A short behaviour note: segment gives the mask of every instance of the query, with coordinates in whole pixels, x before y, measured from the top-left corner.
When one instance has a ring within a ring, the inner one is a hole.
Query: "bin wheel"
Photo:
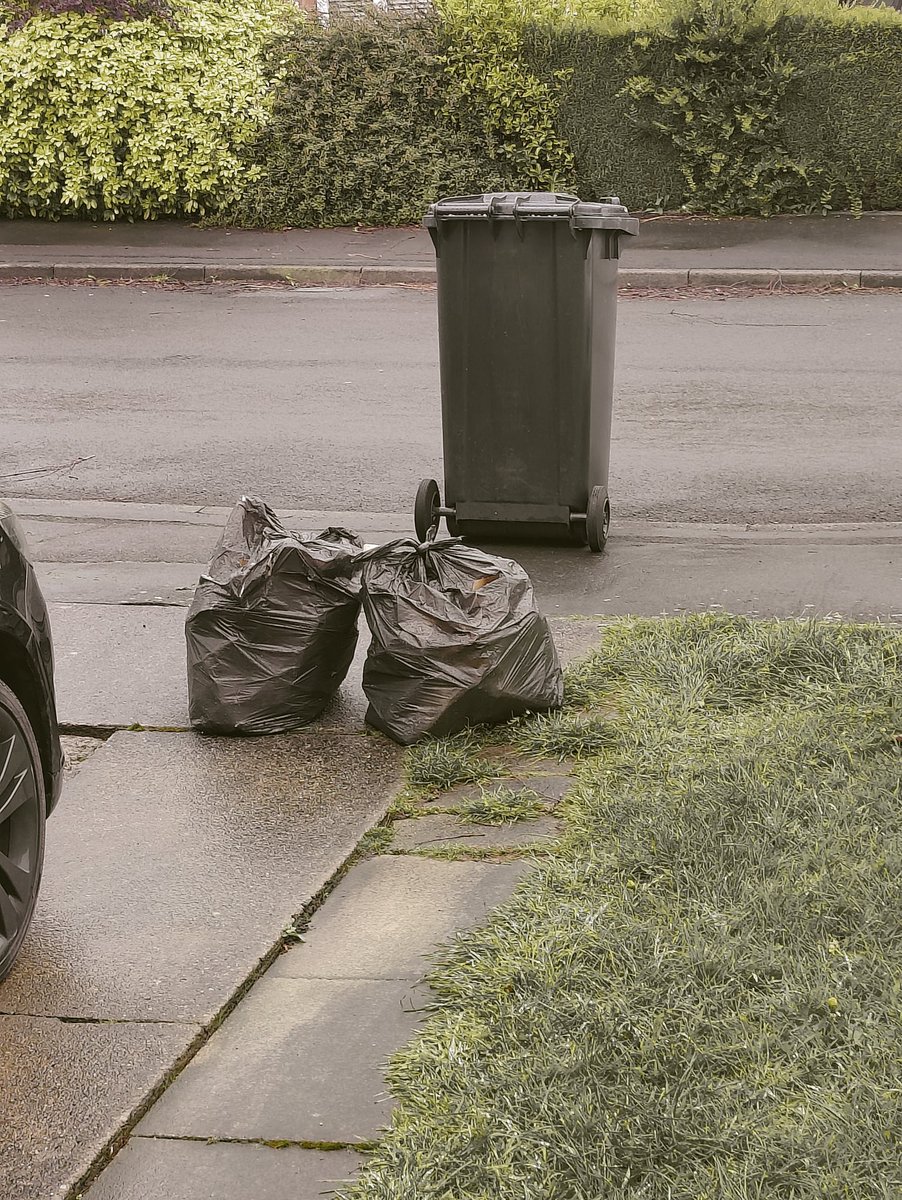
[[[587,509],[586,524],[586,532],[589,548],[594,553],[599,553],[604,550],[608,535],[611,517],[611,511],[609,499],[606,490],[602,487],[594,487],[590,493]]]
[[[440,504],[440,494],[437,482],[433,479],[425,479],[420,482],[417,492],[414,509],[414,523],[417,536],[420,542],[424,542],[432,528],[438,526],[440,519],[438,511]]]

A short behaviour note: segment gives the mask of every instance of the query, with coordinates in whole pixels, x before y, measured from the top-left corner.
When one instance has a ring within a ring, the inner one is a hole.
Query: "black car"
[[[0,500],[0,981],[8,973],[26,934],[35,907],[43,864],[45,819],[57,801],[61,784],[63,760],[57,723],[53,676],[53,652],[47,610],[27,555],[24,535],[11,509]]]

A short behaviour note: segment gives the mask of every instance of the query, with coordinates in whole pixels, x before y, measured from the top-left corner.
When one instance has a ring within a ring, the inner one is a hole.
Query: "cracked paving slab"
[[[5,1200],[61,1200],[77,1182],[114,1130],[126,1123],[148,1094],[163,1084],[172,1065],[200,1030],[196,1025],[177,1026],[154,1023],[70,1023],[34,1016],[0,1016],[0,1123],[3,1150],[0,1160],[0,1195]]]
[[[262,978],[138,1125],[137,1134],[325,1142],[367,1143],[378,1137],[387,1124],[394,1105],[383,1079],[386,1060],[411,1039],[430,999],[425,988],[407,981],[358,979],[299,979],[268,976]]]

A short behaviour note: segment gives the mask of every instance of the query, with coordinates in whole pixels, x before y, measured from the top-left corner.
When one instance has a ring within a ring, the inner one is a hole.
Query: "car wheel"
[[[0,981],[9,972],[29,927],[37,899],[43,862],[46,804],[42,765],[34,733],[24,709],[10,689],[0,682]]]

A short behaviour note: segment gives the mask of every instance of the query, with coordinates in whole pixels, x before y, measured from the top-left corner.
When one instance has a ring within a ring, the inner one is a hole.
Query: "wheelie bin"
[[[618,263],[621,239],[638,233],[638,223],[614,196],[601,202],[582,202],[573,195],[522,192],[489,194],[442,200],[430,206],[424,221],[436,246],[445,496],[434,479],[422,480],[415,502],[415,528],[422,541],[444,516],[450,533],[487,539],[566,539],[602,551],[610,522],[608,487]]]

